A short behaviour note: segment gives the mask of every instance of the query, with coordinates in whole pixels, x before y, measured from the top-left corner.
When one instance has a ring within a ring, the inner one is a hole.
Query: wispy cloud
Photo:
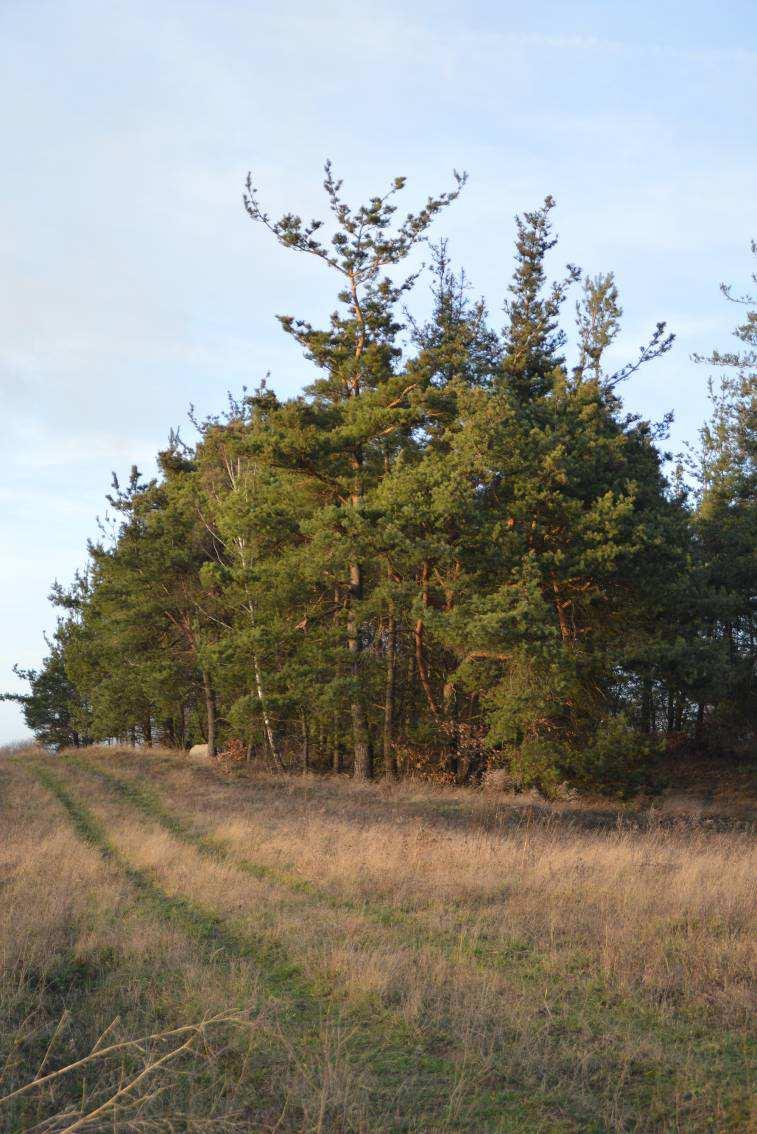
[[[499,42],[522,48],[552,49],[557,51],[608,54],[637,58],[662,57],[694,64],[723,64],[732,63],[752,65],[757,61],[757,49],[740,45],[722,46],[692,46],[680,43],[656,41],[619,40],[578,33],[553,35],[533,32],[518,34],[505,34],[495,37]]]

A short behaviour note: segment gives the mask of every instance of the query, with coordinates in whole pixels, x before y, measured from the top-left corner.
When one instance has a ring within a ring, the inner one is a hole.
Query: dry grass
[[[231,1012],[236,1018],[138,1087],[87,1129],[130,1131],[734,1131],[747,1130],[755,855],[750,833],[722,823],[667,819],[655,813],[619,818],[594,806],[568,804],[547,808],[469,791],[409,785],[363,787],[344,780],[244,775],[230,779],[173,753],[99,749],[65,759],[27,754],[0,762],[1,885],[0,1096],[48,1070],[86,1055],[106,1027],[109,1044]],[[155,1044],[23,1096],[26,1109],[0,1110],[0,1129],[58,1131],[111,1096],[164,1050]]]

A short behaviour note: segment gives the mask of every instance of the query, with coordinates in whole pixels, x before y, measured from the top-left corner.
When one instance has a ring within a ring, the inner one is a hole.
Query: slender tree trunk
[[[562,599],[559,587],[556,579],[553,574],[552,579],[552,588],[555,598],[555,608],[558,620],[561,636],[564,643],[569,643],[572,638],[572,629],[568,621],[566,612],[571,607],[571,601]]]
[[[429,677],[425,658],[424,641],[424,621],[422,617],[415,622],[414,631],[415,654],[418,673],[430,710],[435,718],[439,718],[439,711],[434,696]],[[428,607],[429,600],[428,593],[429,565],[427,561],[423,565],[421,575],[421,583],[423,603],[424,607]]]
[[[354,756],[354,777],[359,780],[368,780],[372,778],[372,758],[369,728],[360,686],[361,678],[359,631],[354,602],[361,597],[362,587],[362,573],[359,564],[351,564],[350,569],[350,590],[348,600],[347,623],[347,635],[354,689],[350,708],[353,734]]]
[[[265,699],[260,668],[257,654],[253,654],[253,659],[257,694],[262,713],[266,735],[274,764],[279,770],[283,770],[283,765],[279,755],[274,736],[272,727],[268,713]]]
[[[307,719],[303,712],[301,720],[302,726],[302,770],[304,775],[309,771],[310,757],[309,731]]]
[[[331,766],[334,773],[341,773],[342,769],[342,756],[340,742],[339,713],[335,710],[333,713],[331,739],[332,743],[331,754]]]
[[[396,757],[394,750],[394,721],[396,677],[396,622],[392,606],[387,623],[385,696],[383,742],[384,776],[389,779],[395,779],[397,775]]]
[[[438,708],[435,701],[429,678],[425,659],[424,644],[424,624],[423,619],[419,617],[414,626],[414,636],[416,665],[419,678],[430,710],[434,718],[438,717]]]
[[[260,666],[257,653],[253,653],[253,665],[257,695],[261,710],[268,745],[274,765],[278,770],[283,770],[283,764],[278,751],[267,707]],[[255,608],[248,596],[247,608],[250,618],[251,627],[255,628]],[[245,557],[243,553],[241,562],[245,565]]]
[[[667,696],[667,707],[666,730],[669,735],[674,731],[675,723],[675,697],[672,689],[669,689]]]
[[[351,710],[354,745],[354,777],[359,780],[370,780],[373,774],[371,744],[364,707],[358,700],[352,702]]]
[[[361,687],[361,676],[359,630],[355,604],[362,596],[362,569],[357,562],[350,565],[350,580],[347,628],[348,648],[351,659],[351,671],[355,687],[350,709],[353,729],[354,761],[353,774],[356,779],[365,780],[371,779],[373,774],[370,732]],[[352,399],[360,397],[361,387],[362,357],[366,346],[366,324],[359,297],[357,280],[354,274],[350,277],[350,286],[353,308],[357,324],[354,358],[354,371],[348,388],[348,397]],[[351,497],[351,506],[358,509],[363,496],[363,452],[359,447],[355,450],[353,462],[353,485]]]
[[[415,657],[413,651],[408,648],[406,661],[405,678],[401,685],[400,695],[401,707],[399,718],[402,722],[401,735],[407,737],[411,715],[414,711],[415,705],[415,690],[414,677]],[[402,768],[397,769],[402,773]]]
[[[153,744],[152,724],[150,712],[148,712],[144,719],[143,728],[143,739],[146,747],[151,748]]]
[[[216,705],[215,694],[207,670],[203,669],[202,674],[206,708],[207,730],[207,739],[208,755],[213,758],[216,754]]]
[[[704,738],[704,722],[706,705],[704,701],[700,701],[697,705],[697,712],[695,724],[694,738],[697,744],[701,744]],[[710,623],[707,628],[707,637],[708,641],[712,639],[714,632],[714,624]]]

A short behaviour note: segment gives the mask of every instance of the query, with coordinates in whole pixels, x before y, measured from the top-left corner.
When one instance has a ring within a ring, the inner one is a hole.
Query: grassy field
[[[754,855],[750,834],[725,823],[642,815],[633,820],[586,807],[520,808],[501,796],[416,785],[360,787],[345,779],[243,775],[230,778],[176,754],[91,748],[62,758],[27,752],[0,758],[0,1131],[226,1132],[748,1131],[749,1087]]]

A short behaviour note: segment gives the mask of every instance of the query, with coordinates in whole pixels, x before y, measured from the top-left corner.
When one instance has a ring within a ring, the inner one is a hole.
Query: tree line
[[[52,589],[60,618],[41,669],[23,671],[30,693],[16,696],[40,741],[57,747],[111,739],[235,750],[279,768],[333,769],[361,777],[425,774],[465,782],[496,766],[548,792],[561,782],[619,790],[653,775],[663,749],[683,745],[744,751],[754,736],[755,379],[757,375],[757,304],[751,296],[725,295],[746,308],[734,351],[698,360],[721,371],[712,395],[712,414],[685,462],[663,451],[669,420],[654,424],[623,409],[621,383],[669,350],[674,340],[661,321],[627,364],[610,368],[623,313],[612,273],[588,276],[571,264],[557,280],[548,279],[546,259],[555,246],[551,198],[515,221],[515,258],[500,331],[451,262],[446,242],[429,244],[430,316],[416,320],[406,306],[420,275],[402,267],[464,187],[464,175],[414,213],[397,212],[403,177],[361,207],[351,208],[328,163],[324,182],[329,222],[268,215],[249,176],[243,200],[249,218],[286,249],[316,258],[336,282],[336,306],[326,326],[282,315],[281,328],[301,346],[311,374],[300,396],[281,399],[265,384],[230,399],[225,413],[198,421],[191,446],[174,433],[158,458],[159,476],[146,481],[135,467],[125,485],[114,478],[109,515],[72,585]],[[563,330],[568,306],[574,306],[574,334]]]

